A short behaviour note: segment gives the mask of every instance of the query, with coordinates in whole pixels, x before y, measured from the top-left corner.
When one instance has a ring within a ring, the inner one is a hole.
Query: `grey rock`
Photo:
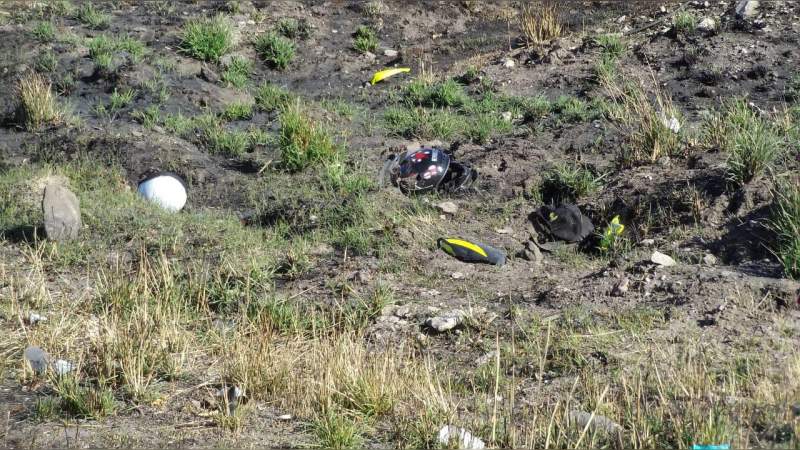
[[[34,372],[38,374],[43,374],[47,369],[48,365],[49,355],[45,351],[38,347],[34,346],[29,346],[24,351],[24,357],[29,363]]]
[[[47,317],[46,317],[34,312],[31,312],[28,317],[28,324],[31,325],[35,325],[40,322],[44,322],[47,321]]]
[[[516,64],[514,60],[509,58],[510,59],[506,59],[503,63],[503,66],[507,68],[514,68]]]
[[[433,317],[426,320],[425,325],[426,327],[441,333],[442,332],[450,331],[458,326],[462,323],[464,314],[462,310],[452,310],[442,315]]]
[[[485,448],[485,443],[479,438],[473,435],[468,431],[462,428],[451,425],[445,425],[439,431],[437,437],[439,444],[444,448],[454,448],[450,446],[458,444],[455,448],[462,449],[472,449],[479,450]]]
[[[42,204],[45,231],[48,239],[59,241],[70,240],[77,237],[82,226],[81,216],[79,202],[76,196],[68,189],[58,184],[49,184],[45,188]]]
[[[450,215],[457,213],[458,209],[458,205],[451,201],[446,201],[440,203],[436,205],[439,210],[447,214],[452,214]]]
[[[385,57],[393,58],[397,57],[399,54],[400,53],[396,50],[390,49],[386,49],[383,53]]]
[[[208,65],[204,64],[200,72],[200,77],[204,80],[210,83],[215,84],[219,82],[220,78],[218,74],[211,68]]]
[[[622,426],[611,420],[603,416],[597,415],[582,411],[570,411],[569,415],[570,419],[575,425],[577,428],[582,430],[588,426],[594,430],[606,433],[607,434],[612,435],[621,433],[623,430]]]
[[[735,7],[736,17],[740,19],[746,19],[754,17],[757,14],[759,6],[759,0],[739,0]]]
[[[650,258],[651,262],[660,266],[668,267],[677,265],[676,264],[675,260],[671,257],[658,251],[654,251]]]
[[[712,266],[716,264],[717,262],[717,258],[712,254],[706,254],[703,258],[703,262],[707,265]]]
[[[700,21],[700,22],[697,26],[697,30],[704,32],[714,32],[717,28],[717,23],[713,18],[707,17]]]
[[[59,359],[53,365],[53,369],[56,374],[62,376],[67,374],[72,371],[74,367],[73,364],[65,360]]]
[[[612,296],[622,297],[628,292],[630,283],[630,278],[624,277],[615,285],[612,291]]]
[[[244,395],[244,391],[238,386],[233,385],[231,386],[225,386],[217,392],[217,396],[222,397],[225,405],[227,406],[228,414],[233,414],[240,400]]]
[[[653,239],[644,239],[639,242],[639,245],[644,246],[651,246],[655,244],[655,240]]]

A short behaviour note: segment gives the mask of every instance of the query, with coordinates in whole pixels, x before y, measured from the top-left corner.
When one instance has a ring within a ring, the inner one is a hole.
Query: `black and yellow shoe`
[[[438,247],[450,255],[464,262],[481,263],[491,264],[501,266],[505,264],[506,260],[506,255],[503,251],[481,243],[473,242],[458,238],[440,238],[437,242]]]
[[[555,237],[564,241],[571,242],[578,242],[582,241],[593,232],[594,227],[590,220],[585,216],[581,212],[577,206],[570,204],[564,204],[557,207],[544,206],[540,209],[539,214],[542,220],[551,234]]]

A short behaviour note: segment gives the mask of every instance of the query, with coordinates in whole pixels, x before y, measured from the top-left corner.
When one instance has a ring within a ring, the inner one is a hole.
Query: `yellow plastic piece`
[[[470,242],[458,239],[445,239],[447,243],[459,246],[464,247],[484,257],[488,257],[486,251],[482,248]]]
[[[618,236],[622,234],[625,228],[624,224],[620,223],[619,216],[615,216],[611,221],[604,234],[606,238],[612,238],[612,236]]]
[[[385,79],[400,73],[406,73],[412,70],[409,68],[394,68],[390,69],[386,69],[375,73],[371,81],[371,84],[374,85],[379,82]]]

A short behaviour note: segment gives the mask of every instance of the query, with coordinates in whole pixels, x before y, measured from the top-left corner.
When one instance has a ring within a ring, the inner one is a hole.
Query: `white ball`
[[[165,209],[172,212],[180,211],[186,203],[187,199],[187,193],[184,184],[175,175],[169,174],[162,174],[151,178],[147,179],[139,184],[138,191],[145,199],[156,203]]]

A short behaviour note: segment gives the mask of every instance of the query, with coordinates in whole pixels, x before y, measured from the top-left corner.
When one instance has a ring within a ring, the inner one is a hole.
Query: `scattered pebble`
[[[677,118],[673,116],[668,121],[665,117],[664,121],[664,125],[670,130],[674,133],[679,133],[681,128],[681,124]]]
[[[666,267],[675,266],[676,264],[675,260],[671,257],[658,251],[654,251],[650,258],[651,262],[660,266]]]
[[[759,0],[739,0],[735,8],[737,18],[741,19],[745,19],[754,17],[757,13],[759,5]]]
[[[717,26],[716,21],[712,18],[707,17],[702,19],[697,26],[697,30],[704,32],[711,32],[716,30]]]
[[[703,258],[703,262],[707,265],[711,266],[716,265],[717,261],[717,258],[712,254],[706,254]]]
[[[210,83],[215,84],[220,81],[220,76],[212,69],[207,65],[204,64],[200,72],[200,77],[204,80]]]
[[[506,122],[511,122],[513,118],[513,116],[512,112],[508,111],[506,111],[501,114],[501,118]]]
[[[476,366],[481,366],[490,362],[491,361],[495,360],[497,356],[497,352],[498,351],[494,350],[485,354],[478,358],[475,362]]]
[[[570,419],[575,425],[577,429],[583,430],[588,426],[594,430],[604,432],[607,434],[617,434],[621,433],[623,429],[621,425],[603,416],[597,415],[582,411],[571,411],[569,414]]]
[[[292,415],[288,414],[284,414],[277,417],[278,420],[285,421],[291,420],[293,417]]]
[[[73,364],[65,360],[59,359],[53,365],[53,370],[57,375],[62,376],[67,374],[72,371],[74,367]]]
[[[506,59],[503,63],[503,66],[507,68],[514,68],[516,64],[514,60],[509,58],[510,59]]]
[[[513,234],[513,229],[509,227],[503,227],[505,228],[495,229],[495,231],[496,233],[501,234]]]
[[[624,277],[616,284],[612,290],[612,295],[618,297],[622,297],[628,292],[629,288],[630,280],[628,277]]]
[[[39,347],[33,346],[29,346],[24,351],[24,356],[31,366],[35,373],[42,374],[47,370],[49,355]]]
[[[452,310],[442,315],[433,317],[426,320],[425,325],[426,327],[441,333],[452,330],[461,324],[463,319],[464,313],[460,310]]]
[[[642,246],[651,246],[655,244],[655,240],[653,239],[642,239],[639,244]]]
[[[473,449],[477,450],[485,448],[485,444],[482,440],[463,428],[456,427],[451,425],[446,425],[439,430],[438,437],[438,442],[445,448],[452,448],[451,445],[458,444],[458,449]]]
[[[387,49],[382,53],[387,57],[394,58],[398,56],[399,54],[400,53],[396,50],[391,49]]]
[[[465,278],[465,275],[461,272],[454,272],[451,274],[451,278],[454,279],[461,279]]]
[[[439,210],[447,214],[454,214],[458,211],[458,207],[454,202],[450,201],[446,201],[440,203],[436,205]]]
[[[44,322],[47,321],[47,317],[38,314],[32,311],[29,315],[27,320],[29,325],[35,325],[40,322]]]

